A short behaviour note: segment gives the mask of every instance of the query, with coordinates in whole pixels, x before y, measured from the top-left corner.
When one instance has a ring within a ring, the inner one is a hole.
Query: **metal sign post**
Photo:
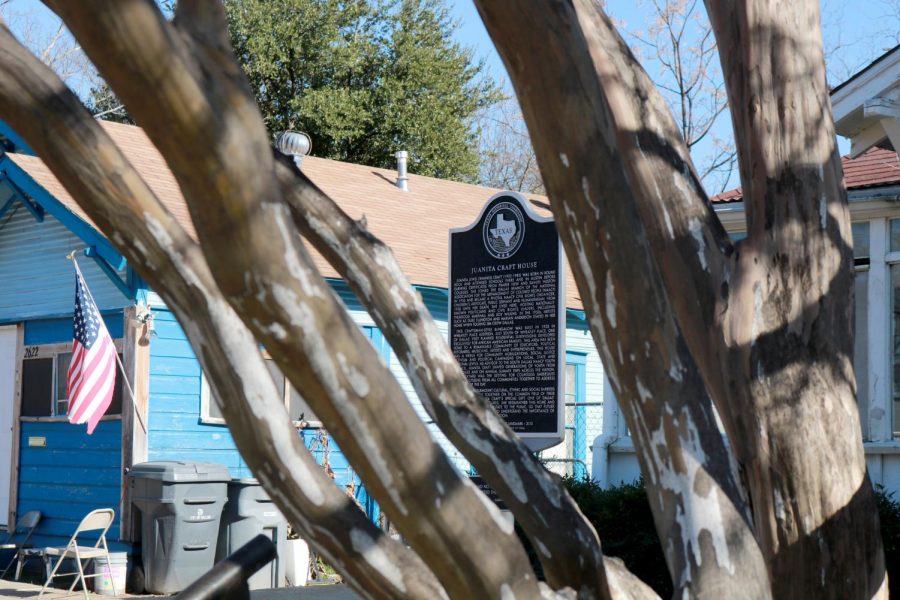
[[[476,390],[490,401],[498,412],[534,452],[559,444],[564,438],[564,344],[565,324],[563,250],[552,218],[540,217],[531,210],[524,196],[514,192],[501,192],[491,197],[472,226],[450,230],[449,334],[451,347],[465,374]]]

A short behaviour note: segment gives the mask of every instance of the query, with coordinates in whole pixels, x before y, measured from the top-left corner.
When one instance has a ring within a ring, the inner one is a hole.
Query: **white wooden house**
[[[842,159],[851,215],[856,274],[855,291],[855,341],[854,358],[863,438],[870,478],[890,491],[900,491],[900,158],[900,49],[898,45],[832,91],[831,95],[837,134],[850,139],[852,152]],[[605,486],[634,481],[640,473],[632,442],[612,393],[607,393],[603,433],[593,441],[593,477]],[[730,234],[737,239],[744,235],[745,221],[741,192],[738,188],[713,198],[714,208]]]

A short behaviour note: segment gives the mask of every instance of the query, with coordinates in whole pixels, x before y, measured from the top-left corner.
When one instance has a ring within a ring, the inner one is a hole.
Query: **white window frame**
[[[877,452],[879,447],[890,446],[900,447],[900,440],[893,439],[893,354],[891,346],[893,323],[893,290],[891,276],[891,265],[900,265],[900,251],[890,252],[890,221],[900,216],[893,210],[852,219],[854,223],[868,222],[869,226],[869,267],[857,267],[857,271],[865,270],[868,274],[867,291],[868,312],[867,319],[868,334],[867,355],[868,365],[867,382],[868,410],[859,416],[866,421],[868,437],[864,442],[868,453]]]
[[[893,412],[892,389],[893,385],[891,340],[893,328],[891,266],[900,263],[900,252],[890,252],[890,216],[869,219],[870,256],[868,288],[869,300],[868,324],[869,328],[869,379],[868,383],[869,407],[868,414],[863,416],[868,421],[869,442],[880,443],[893,442]]]
[[[210,386],[204,372],[201,372],[200,409],[200,422],[204,424],[219,425],[225,425],[225,419],[218,417],[210,416],[210,402],[212,402],[212,396]]]
[[[210,416],[209,410],[211,399],[211,390],[206,375],[201,370],[200,411],[200,422],[204,424],[217,425],[226,425],[224,418]],[[365,311],[349,311],[354,323],[362,329],[369,327],[377,329],[377,324]],[[322,429],[325,425],[320,421],[292,421],[295,427],[307,429]],[[290,404],[291,384],[285,375],[284,395],[283,400],[285,408],[289,410]],[[271,356],[266,350],[261,349],[262,357],[266,360],[271,360]],[[385,357],[386,366],[390,367],[390,357]]]
[[[213,400],[210,386],[206,375],[201,370],[200,409],[200,421],[202,424],[217,425],[226,425],[225,419],[220,417],[211,416],[210,411],[210,404]],[[289,410],[290,404],[289,404],[292,387],[290,382],[285,375],[284,392],[282,400],[286,409]],[[319,421],[292,421],[295,427],[301,428],[322,428],[323,424]],[[268,352],[262,351],[262,357],[266,360],[272,360]]]

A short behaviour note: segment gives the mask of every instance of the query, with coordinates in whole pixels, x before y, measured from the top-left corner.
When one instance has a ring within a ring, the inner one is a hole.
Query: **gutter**
[[[609,461],[610,447],[619,439],[617,402],[614,398],[609,379],[604,375],[603,414],[603,432],[596,437],[592,445],[592,479],[598,483],[601,488],[606,489],[609,485]]]

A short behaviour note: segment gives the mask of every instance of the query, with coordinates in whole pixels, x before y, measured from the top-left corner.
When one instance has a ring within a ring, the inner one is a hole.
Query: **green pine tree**
[[[482,76],[481,64],[474,60],[471,52],[453,41],[452,36],[457,25],[441,0],[225,0],[233,47],[247,74],[268,128],[274,134],[287,129],[299,129],[311,135],[314,155],[387,168],[395,166],[394,151],[404,149],[410,153],[410,172],[452,179],[475,180],[478,170],[477,133],[470,124],[475,112],[500,98],[494,83]]]
[[[97,118],[103,120],[134,125],[135,122],[125,109],[122,103],[112,90],[104,81],[90,88],[87,104],[88,110]]]

